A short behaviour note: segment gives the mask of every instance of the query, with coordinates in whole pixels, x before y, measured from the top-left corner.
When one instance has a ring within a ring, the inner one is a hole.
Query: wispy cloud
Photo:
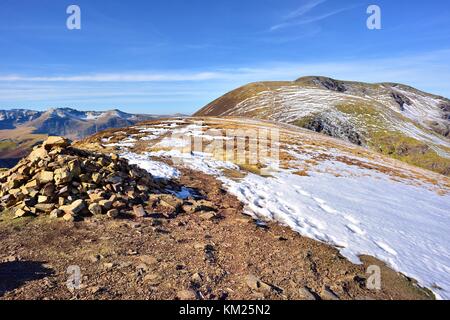
[[[281,23],[274,25],[270,28],[270,31],[274,31],[289,27],[309,24],[321,21],[341,13],[355,8],[355,6],[351,6],[342,8],[337,10],[330,11],[319,15],[308,17],[303,17],[308,13],[321,4],[328,0],[313,0],[308,2],[285,17]]]
[[[184,72],[174,73],[170,72],[158,73],[153,73],[113,73],[91,74],[80,75],[58,76],[34,76],[12,75],[0,75],[0,81],[21,82],[166,82],[189,81],[200,81],[224,78],[222,74],[215,72],[190,72],[192,73]]]
[[[272,26],[270,30],[273,31],[289,27],[308,24],[321,21],[341,13],[350,10],[354,8],[354,6],[350,6],[352,7],[347,7],[315,16],[298,20],[290,21],[282,23]]]
[[[328,0],[314,0],[307,2],[298,8],[287,15],[286,15],[284,20],[287,20],[299,17],[305,15],[319,5],[327,1]]]
[[[300,63],[286,62],[277,62],[241,67],[213,68],[196,72],[186,70],[174,71],[170,70],[154,73],[150,72],[146,73],[120,72],[92,74],[86,75],[63,75],[53,76],[41,75],[37,76],[17,75],[0,75],[0,82],[4,82],[2,86],[14,84],[49,83],[49,84],[58,83],[70,85],[71,82],[87,83],[91,82],[106,83],[115,83],[110,86],[120,87],[121,83],[170,83],[168,85],[197,83],[201,85],[213,81],[218,82],[222,81],[241,82],[268,80],[285,80],[294,79],[301,75],[320,75],[372,82],[381,81],[401,81],[406,82],[410,79],[422,83],[437,84],[450,83],[450,67],[447,62],[450,58],[450,49],[431,51],[426,53],[385,58],[371,58],[359,59],[353,58],[316,62],[312,61]],[[432,75],[440,69],[439,75]]]
[[[302,76],[313,75],[322,75],[339,79],[372,82],[397,82],[407,84],[432,93],[450,97],[450,49],[417,54],[403,55],[387,58],[351,58],[325,61],[285,62],[274,62],[243,67],[216,68],[200,71],[165,71],[137,75],[132,72],[93,75],[51,76],[0,76],[0,108],[52,105],[97,108],[104,108],[112,106],[124,106],[135,112],[167,112],[167,107],[174,111],[192,112],[226,92],[249,82],[269,80],[293,80]]]

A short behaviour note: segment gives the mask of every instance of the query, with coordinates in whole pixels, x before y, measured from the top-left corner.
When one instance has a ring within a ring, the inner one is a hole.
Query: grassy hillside
[[[212,102],[197,112],[195,116],[240,116],[281,122],[291,124],[342,139],[358,145],[366,147],[405,162],[446,175],[450,175],[450,123],[448,112],[450,101],[442,97],[426,93],[405,85],[389,83],[372,84],[338,80],[322,77],[304,77],[295,81],[251,83],[228,93]]]

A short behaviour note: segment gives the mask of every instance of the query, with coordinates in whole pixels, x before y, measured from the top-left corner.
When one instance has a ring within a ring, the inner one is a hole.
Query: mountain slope
[[[85,112],[67,108],[59,108],[41,112],[37,111],[21,109],[9,110],[0,110],[0,167],[9,167],[17,162],[21,158],[28,154],[32,147],[41,142],[49,135],[62,136],[75,140],[83,138],[87,136],[106,129],[120,127],[129,126],[138,122],[161,117],[150,115],[137,115],[125,113],[117,110],[102,112],[89,111]]]
[[[34,128],[32,133],[63,136],[74,139],[78,139],[112,127],[118,127],[131,125],[140,121],[158,118],[158,116],[146,115],[137,115],[125,113],[118,110],[107,111],[103,112],[87,111],[86,112],[68,108],[60,108],[58,109],[50,109],[44,112],[18,109],[19,110],[0,110],[0,129],[13,129],[24,126]]]
[[[200,299],[204,300],[303,299],[314,300],[405,299],[410,300],[435,299],[429,290],[419,287],[416,282],[392,270],[379,260],[366,256],[361,258],[363,264],[357,265],[344,258],[331,245],[303,237],[288,227],[272,222],[255,221],[243,212],[243,205],[216,176],[175,165],[162,157],[156,160],[130,150],[126,155],[130,162],[113,154],[126,150],[102,148],[100,144],[92,152],[75,148],[61,137],[52,137],[11,170],[0,172],[0,269],[0,299],[28,300],[33,299],[56,300],[67,299],[100,300]],[[169,130],[200,134],[199,130],[183,131],[187,127],[169,121],[138,128],[125,128],[101,137],[120,143],[119,137],[136,130],[145,131],[141,136],[142,141],[149,141],[164,130]],[[380,267],[383,284],[378,291],[368,286],[367,269],[375,265]],[[67,281],[67,265],[74,265],[83,272],[81,287]],[[31,267],[35,276],[24,281],[24,274]],[[132,138],[128,136],[122,143],[129,145]],[[147,171],[130,164],[137,162]],[[237,123],[223,123],[229,127]]]
[[[292,124],[348,141],[358,145],[367,147],[400,160],[450,176],[450,100],[429,94],[404,85],[387,83],[373,84],[336,80],[323,77],[305,77],[292,82],[265,82],[253,83],[235,90],[219,98],[198,111],[194,116],[241,116],[275,121]]]
[[[448,177],[409,165],[357,146],[292,126],[238,118],[200,118],[148,122],[133,127],[102,132],[81,142],[76,146],[108,153],[116,153],[149,172],[154,176],[169,179],[178,179],[181,170],[187,169],[216,177],[223,185],[223,189],[237,197],[245,207],[245,212],[255,218],[263,226],[265,221],[275,221],[289,227],[303,236],[334,246],[353,263],[359,263],[361,254],[373,256],[385,262],[391,267],[417,280],[443,298],[450,298],[450,280],[448,273],[450,252],[448,230],[450,226],[450,181]],[[278,151],[265,156],[250,146],[266,144],[279,147]],[[267,131],[277,132],[274,136],[267,137]],[[256,131],[259,135],[246,135]],[[238,146],[238,140],[246,145]],[[259,161],[249,163],[250,158]]]

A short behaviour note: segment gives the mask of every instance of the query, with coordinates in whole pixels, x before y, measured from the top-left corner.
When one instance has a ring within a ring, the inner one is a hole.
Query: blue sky
[[[22,108],[45,109],[49,107],[72,107],[84,110],[101,110],[117,108],[130,112],[165,114],[174,112],[191,113],[226,92],[249,82],[268,80],[292,80],[305,75],[322,75],[342,79],[375,82],[399,82],[408,84],[430,92],[450,97],[450,0],[413,1],[409,0],[215,0],[141,0],[2,0],[0,7],[0,108]],[[67,30],[66,25],[66,7],[76,3],[81,9],[82,30]],[[372,4],[380,5],[382,12],[382,30],[370,30],[366,27],[367,7]]]

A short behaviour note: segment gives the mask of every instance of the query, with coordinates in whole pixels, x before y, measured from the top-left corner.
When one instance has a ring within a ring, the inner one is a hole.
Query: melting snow
[[[151,160],[151,154],[145,154],[139,155],[134,153],[128,152],[122,153],[121,157],[128,160],[131,165],[137,165],[141,168],[147,171],[156,178],[165,179],[169,180],[172,179],[177,179],[181,176],[180,172],[176,169],[162,162],[158,161]]]
[[[289,226],[302,235],[341,247],[340,252],[355,264],[360,262],[358,256],[365,254],[373,256],[388,263],[391,267],[418,280],[420,284],[431,288],[437,285],[444,290],[434,290],[441,297],[450,298],[450,251],[448,247],[450,240],[450,200],[449,196],[441,196],[431,191],[386,179],[368,176],[339,178],[329,174],[313,173],[308,177],[302,177],[287,173],[280,173],[271,178],[265,178],[251,174],[239,182],[221,178],[230,191],[246,204],[247,212],[257,218],[274,220]]]
[[[229,192],[237,196],[246,206],[247,213],[258,219],[276,221],[288,226],[302,235],[314,239],[336,246],[344,256],[354,263],[360,263],[359,255],[371,255],[385,262],[394,269],[416,279],[421,285],[432,289],[439,298],[450,299],[450,195],[440,195],[428,188],[391,180],[388,175],[372,170],[363,169],[340,162],[323,161],[320,165],[320,172],[310,172],[310,176],[300,176],[293,174],[288,170],[273,173],[272,177],[264,177],[250,173],[240,181],[233,180],[223,175],[223,169],[239,169],[234,163],[214,160],[209,154],[195,152],[182,154],[179,150],[162,151],[142,155],[125,152],[122,156],[156,176],[172,179],[180,177],[180,171],[160,162],[149,160],[150,156],[171,158],[174,162],[217,177],[222,181]],[[156,146],[162,145],[175,148],[185,145],[182,139],[166,138]],[[193,125],[176,130],[183,133],[190,132],[194,135],[201,135],[201,126]],[[327,170],[350,173],[339,178]],[[181,190],[179,195],[185,197],[190,195],[190,190]],[[296,151],[291,147],[288,154],[295,155]],[[300,160],[304,157],[299,155],[296,159]]]

